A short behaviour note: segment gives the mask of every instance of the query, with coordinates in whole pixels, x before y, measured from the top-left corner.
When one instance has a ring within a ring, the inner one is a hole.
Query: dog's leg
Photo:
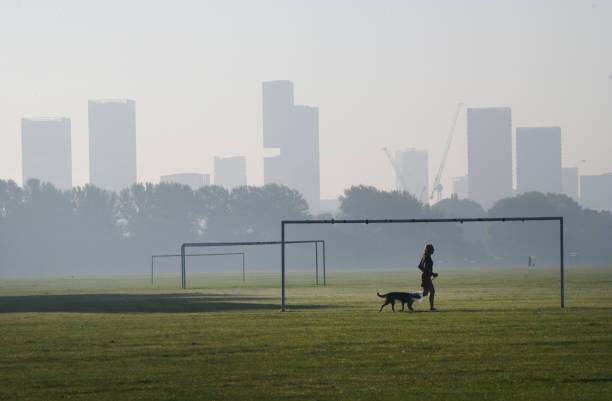
[[[379,311],[380,313],[384,307],[384,306],[388,305],[390,301],[387,298],[384,303],[382,305]]]
[[[393,313],[394,311],[395,313],[394,304],[395,306],[395,301],[394,299],[391,303]]]
[[[412,306],[413,302],[414,301],[409,301],[408,303],[408,307],[411,312],[414,312],[414,310]]]

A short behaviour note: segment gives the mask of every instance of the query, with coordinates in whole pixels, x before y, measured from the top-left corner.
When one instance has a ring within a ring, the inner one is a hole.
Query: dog
[[[423,297],[423,293],[419,291],[414,293],[404,292],[390,292],[382,295],[377,292],[377,295],[382,298],[385,298],[385,301],[382,305],[379,311],[380,312],[386,305],[391,304],[393,312],[395,312],[394,306],[396,301],[402,302],[402,307],[401,311],[404,311],[405,304],[407,304],[410,311],[415,312],[411,305],[416,301],[420,303]]]

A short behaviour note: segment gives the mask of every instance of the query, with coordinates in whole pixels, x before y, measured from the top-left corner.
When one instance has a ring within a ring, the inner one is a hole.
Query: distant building
[[[276,155],[278,156],[264,157],[264,185],[275,183],[277,184],[288,185],[289,181],[289,175],[287,171],[283,169],[283,157]]]
[[[533,191],[545,193],[562,193],[561,129],[557,127],[532,127],[528,128],[516,128],[517,191],[521,193]]]
[[[188,173],[182,173],[178,174],[165,175],[160,177],[160,182],[169,183],[176,183],[185,185],[189,186],[192,190],[196,190],[199,188],[210,184],[210,174]]]
[[[498,200],[512,195],[512,133],[511,108],[468,108],[467,113],[468,165],[468,198],[477,202],[484,208],[488,210]]]
[[[63,190],[70,190],[72,185],[71,140],[71,123],[69,118],[26,118],[21,120],[22,136],[22,177],[24,186],[30,178],[53,184],[57,188]]]
[[[425,204],[429,203],[428,151],[424,150],[419,150],[411,148],[409,149],[396,151],[395,156],[395,162],[402,176],[396,176],[398,186],[411,194],[421,202]]]
[[[608,211],[612,211],[612,173],[597,175],[585,175],[581,176],[580,183],[581,203],[584,207],[600,211],[604,210]]]
[[[318,108],[306,106],[294,106],[292,114],[291,129],[291,135],[287,144],[282,148],[280,157],[283,161],[283,166],[289,174],[287,185],[299,191],[307,202],[311,211],[315,212],[319,210],[320,192],[320,181]]]
[[[89,100],[88,109],[90,172],[90,183],[99,187],[117,192],[136,183],[137,177],[136,153],[135,101],[131,100]]]
[[[290,130],[291,113],[294,105],[294,87],[293,82],[287,80],[268,81],[262,84],[263,90],[263,99],[262,103],[263,115],[264,148],[282,148],[285,143]]]
[[[274,183],[287,186],[300,192],[309,205],[311,211],[315,212],[319,211],[320,191],[319,136],[318,117],[318,108],[314,107],[294,105],[293,86],[292,81],[271,81],[262,83],[263,97],[263,125],[264,147],[279,149],[280,155],[264,158],[264,184]]]
[[[562,193],[573,199],[577,201],[579,200],[579,182],[578,167],[566,167],[562,169]]]
[[[464,199],[468,198],[468,176],[464,176],[460,177],[455,177],[452,179],[453,189],[453,194],[454,194],[460,199]]]
[[[214,185],[222,186],[228,189],[232,189],[236,187],[247,185],[246,172],[246,160],[244,156],[237,156],[233,157],[229,157],[223,158],[219,157],[215,157],[214,162]]]

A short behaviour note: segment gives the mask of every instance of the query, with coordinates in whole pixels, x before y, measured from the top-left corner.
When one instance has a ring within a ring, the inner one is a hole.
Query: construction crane
[[[389,150],[385,147],[383,147],[383,151],[384,151],[393,168],[397,178],[397,189],[401,191],[408,191],[407,181],[403,174],[401,169],[398,165],[396,159],[393,158]],[[418,200],[425,202],[427,194],[427,186],[425,185],[422,190],[419,196]]]
[[[437,201],[441,200],[441,193],[443,189],[441,182],[442,173],[443,173],[447,158],[448,153],[452,140],[462,103],[458,102],[456,110],[449,133],[447,139],[442,159],[437,173],[433,184],[432,191],[430,196],[430,200],[434,200],[434,194],[438,193],[437,194]]]
[[[392,166],[396,175],[397,183],[397,189],[401,191],[405,191],[406,189],[405,184],[406,186],[406,182],[404,178],[400,168],[397,165],[395,160],[392,156],[388,149],[385,147],[383,147],[383,150]]]

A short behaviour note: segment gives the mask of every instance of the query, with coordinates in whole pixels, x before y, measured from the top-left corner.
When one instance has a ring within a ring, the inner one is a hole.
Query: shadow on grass
[[[507,307],[499,306],[501,307],[483,308],[482,307],[468,308],[438,309],[435,311],[431,311],[427,309],[415,310],[415,312],[423,312],[437,314],[477,313],[507,313],[511,312],[518,313],[543,313],[569,311],[602,311],[611,310],[612,308],[607,306],[588,306],[566,307],[563,309],[556,306],[547,306],[528,308],[530,307]]]
[[[195,293],[181,294],[91,294],[57,295],[9,296],[0,297],[0,313],[49,312],[92,313],[188,313],[257,310],[280,310],[280,303],[274,298],[268,298],[236,295]],[[335,306],[319,305],[291,305],[297,309],[318,309],[335,308]]]

